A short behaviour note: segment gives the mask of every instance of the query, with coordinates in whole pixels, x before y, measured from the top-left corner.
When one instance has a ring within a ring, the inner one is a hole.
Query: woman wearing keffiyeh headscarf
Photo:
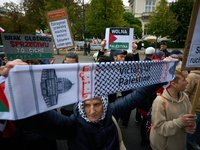
[[[118,131],[116,126],[112,119],[113,115],[117,121],[126,111],[130,111],[141,104],[143,100],[147,99],[150,95],[159,89],[164,84],[160,83],[155,85],[138,88],[132,93],[125,96],[120,100],[113,103],[109,103],[107,96],[98,97],[86,100],[84,102],[80,102],[74,105],[73,114],[69,117],[58,113],[54,111],[50,111],[46,112],[24,119],[14,121],[15,125],[19,125],[24,128],[34,131],[42,135],[50,138],[63,139],[67,139],[71,150],[119,150],[119,140]],[[18,63],[20,63],[19,60],[13,62],[12,66],[9,68],[0,68],[1,73],[6,77],[10,68],[11,68]]]
[[[69,142],[70,149],[75,150],[79,149],[84,150],[105,150],[103,149],[112,150],[119,150],[119,142],[118,131],[115,124],[112,119],[113,115],[117,121],[126,111],[129,111],[136,107],[144,100],[161,87],[164,84],[159,84],[151,86],[138,88],[132,93],[122,98],[122,100],[117,101],[114,103],[108,103],[108,97],[104,96],[90,99],[82,102],[78,102],[74,107],[73,113],[70,117],[64,116],[54,111],[47,112],[25,119],[17,121],[15,122],[23,126],[29,127],[32,130],[36,131],[51,138],[62,139],[67,139]]]

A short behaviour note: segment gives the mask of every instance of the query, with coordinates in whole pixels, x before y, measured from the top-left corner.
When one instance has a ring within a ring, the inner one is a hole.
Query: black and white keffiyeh
[[[108,96],[101,96],[100,98],[102,102],[103,106],[103,113],[99,120],[96,122],[94,123],[96,123],[104,119],[106,115],[107,111],[108,103]],[[84,110],[84,101],[80,102],[78,104],[78,109],[79,113],[83,119],[84,119],[88,122],[92,122],[87,118],[85,111]]]

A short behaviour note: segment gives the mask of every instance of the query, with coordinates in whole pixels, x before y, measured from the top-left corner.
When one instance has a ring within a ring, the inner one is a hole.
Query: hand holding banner
[[[173,80],[175,68],[177,60],[171,60],[169,61],[150,61],[128,62],[120,62],[116,63],[112,62],[106,63],[69,64],[49,65],[37,65],[17,66],[11,69],[5,83],[5,92],[9,106],[9,112],[0,112],[0,118],[13,120],[25,118],[37,114],[63,106],[92,98],[124,91],[131,89],[160,83]]]

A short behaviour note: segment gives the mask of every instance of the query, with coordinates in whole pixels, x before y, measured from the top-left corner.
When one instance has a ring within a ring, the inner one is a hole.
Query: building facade
[[[4,17],[5,16],[5,12],[6,14],[8,11],[2,7],[0,7],[0,16]]]
[[[160,0],[129,0],[129,12],[130,12],[137,18],[142,22],[143,37],[145,37],[148,33],[146,31],[145,26],[149,21],[149,15],[150,13],[156,5]]]

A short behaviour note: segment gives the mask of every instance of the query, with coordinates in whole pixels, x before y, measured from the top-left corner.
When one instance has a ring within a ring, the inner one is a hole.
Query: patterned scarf
[[[94,123],[97,123],[105,118],[107,110],[108,104],[108,97],[106,96],[101,96],[100,98],[102,102],[103,106],[103,113],[99,120],[96,122]],[[80,102],[78,104],[78,111],[82,118],[86,120],[87,122],[91,122],[87,117],[85,112],[84,109],[84,101]]]

